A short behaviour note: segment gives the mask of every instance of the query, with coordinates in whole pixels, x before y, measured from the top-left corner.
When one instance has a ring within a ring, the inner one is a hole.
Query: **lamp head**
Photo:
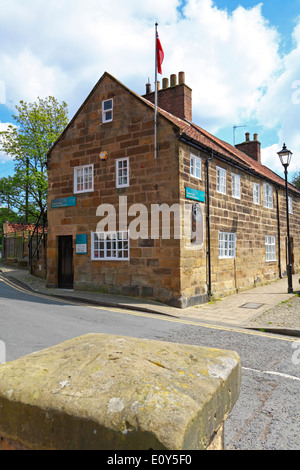
[[[287,149],[285,142],[281,151],[277,152],[280,159],[281,163],[284,167],[288,167],[290,163],[291,159],[292,153],[291,151]]]

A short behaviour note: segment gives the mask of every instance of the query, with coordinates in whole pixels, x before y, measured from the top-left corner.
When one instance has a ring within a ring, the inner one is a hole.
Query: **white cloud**
[[[145,94],[145,84],[149,79],[154,82],[154,23],[159,22],[158,30],[165,53],[163,77],[184,70],[186,74],[186,82],[193,88],[193,120],[211,132],[240,123],[246,123],[253,119],[262,126],[279,128],[277,152],[285,141],[295,154],[300,146],[298,128],[300,103],[295,104],[300,95],[300,21],[296,25],[293,34],[295,49],[285,57],[280,57],[279,50],[280,37],[277,32],[263,17],[261,3],[249,9],[239,7],[232,13],[217,8],[211,0],[187,0],[182,11],[177,8],[184,3],[179,0],[111,0],[107,2],[96,0],[52,0],[48,2],[41,0],[0,0],[0,81],[5,84],[6,104],[13,108],[20,100],[33,101],[38,97],[53,95],[59,100],[65,100],[69,105],[71,115],[76,111],[104,71],[108,71],[138,93]],[[266,162],[274,150],[273,145],[264,151]]]
[[[293,34],[294,42],[294,49],[282,59],[280,72],[271,82],[265,94],[258,104],[257,115],[259,121],[269,128],[275,127],[278,129],[277,134],[278,141],[277,146],[280,151],[284,142],[293,153],[289,171],[300,171],[300,131],[299,127],[300,117],[300,17],[299,22],[296,26]],[[266,156],[272,148],[271,147],[266,149]],[[271,163],[271,159],[267,160]]]
[[[263,149],[262,150],[261,160],[263,164],[274,171],[281,176],[283,176],[284,172],[283,168],[280,162],[280,160],[277,154],[278,151],[281,150],[282,146],[280,148],[278,144],[274,144],[270,146]]]
[[[216,131],[219,127],[234,124],[241,116],[245,119],[251,117],[255,112],[257,103],[272,77],[276,73],[279,64],[278,47],[278,34],[263,18],[260,5],[248,10],[239,6],[230,16],[227,11],[217,9],[211,0],[188,0],[184,11],[185,17],[180,23],[164,29],[164,35],[167,39],[167,49],[173,52],[171,59],[166,58],[166,68],[176,71],[178,65],[186,72],[188,83],[193,89],[194,114],[200,121],[209,121]],[[171,31],[171,37],[168,41],[169,31]]]

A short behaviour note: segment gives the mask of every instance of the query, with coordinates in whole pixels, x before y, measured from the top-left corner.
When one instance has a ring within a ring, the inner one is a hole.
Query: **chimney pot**
[[[251,142],[250,139],[250,133],[248,132],[244,135],[246,135],[246,141],[242,143],[236,145],[235,147],[240,150],[259,163],[261,163],[261,145],[257,137],[259,136],[255,133],[253,136],[253,140]]]
[[[184,72],[180,72],[176,74],[170,75],[171,83],[169,86],[169,79],[163,78],[162,81],[162,88],[160,91],[160,82],[157,83],[158,97],[158,106],[168,112],[176,116],[181,119],[185,119],[192,122],[192,89],[184,83]],[[155,92],[151,92],[142,96],[154,104],[155,98]],[[177,86],[177,77],[179,81],[179,86]]]
[[[162,84],[162,88],[165,89],[169,87],[169,79],[167,78],[163,78]]]
[[[181,71],[180,73],[179,71],[179,84],[184,84],[185,82],[185,72]]]
[[[146,94],[152,93],[151,92],[151,83],[147,82],[149,83],[146,83]]]
[[[170,77],[171,87],[176,86],[177,82],[177,78],[176,74],[172,74]]]

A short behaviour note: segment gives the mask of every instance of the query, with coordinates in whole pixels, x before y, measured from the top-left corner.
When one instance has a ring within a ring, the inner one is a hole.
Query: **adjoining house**
[[[14,222],[4,221],[2,227],[2,256],[3,262],[7,265],[17,266],[23,268],[30,268],[30,272],[40,277],[46,277],[46,252],[47,226],[35,224]]]
[[[247,132],[245,141],[234,147],[212,135],[192,122],[192,89],[185,84],[184,72],[178,75],[171,75],[171,82],[165,78],[158,94],[158,153],[156,159],[154,149],[154,94],[147,83],[145,96],[137,95],[108,73],[104,73],[48,154],[49,189],[48,194],[48,225],[47,280],[49,286],[104,291],[151,298],[181,308],[205,302],[211,295],[222,296],[274,280],[286,274],[286,232],[285,181],[261,163],[261,145],[255,133],[252,140]],[[292,259],[294,272],[300,272],[300,192],[289,184],[290,233],[292,238]]]

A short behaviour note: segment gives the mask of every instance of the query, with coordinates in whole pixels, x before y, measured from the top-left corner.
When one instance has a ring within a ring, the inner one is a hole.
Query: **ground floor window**
[[[219,258],[235,258],[236,246],[236,234],[234,233],[219,232]]]
[[[276,253],[275,236],[266,236],[265,239],[265,247],[266,261],[276,261]]]
[[[129,236],[128,231],[120,231],[118,232],[92,232],[92,238],[91,242],[92,250],[91,256],[93,260],[129,260]]]

